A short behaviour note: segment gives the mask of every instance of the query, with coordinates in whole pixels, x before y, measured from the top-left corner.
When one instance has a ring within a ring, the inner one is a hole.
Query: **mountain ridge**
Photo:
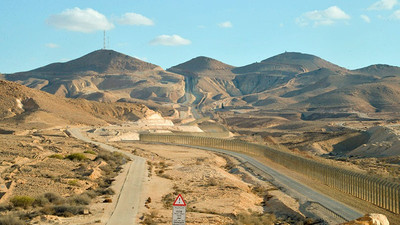
[[[400,83],[400,67],[381,64],[373,65],[355,70],[351,70],[341,67],[314,55],[295,52],[285,52],[245,66],[236,67],[208,57],[200,56],[164,70],[160,67],[112,50],[98,50],[63,64],[52,64],[26,72],[2,76],[3,78],[14,81],[27,86],[65,97],[78,98],[107,102],[128,101],[126,102],[146,101],[152,104],[179,103],[184,101],[186,92],[191,90],[196,99],[194,103],[201,104],[209,110],[214,110],[220,105],[227,107],[249,107],[266,109],[276,107],[300,107],[299,110],[307,110],[308,105],[322,105],[321,109],[328,108],[327,104],[319,104],[318,101],[325,101],[329,104],[329,98],[334,98],[336,93],[348,100],[338,106],[349,109],[358,102],[369,102],[372,98],[367,95],[382,96],[379,91],[367,92],[363,95],[352,96],[350,91],[353,86],[364,85],[360,90],[372,83],[378,83],[383,92],[397,92],[396,87],[391,85]],[[388,110],[396,101],[398,95],[393,93],[394,101],[381,97],[390,107],[376,107],[377,110]],[[368,111],[373,110],[374,104],[368,104]],[[296,104],[302,102],[306,104]]]

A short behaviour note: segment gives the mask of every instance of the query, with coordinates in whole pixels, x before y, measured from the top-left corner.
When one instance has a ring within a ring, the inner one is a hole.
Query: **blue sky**
[[[55,62],[62,62],[76,58],[103,47],[103,30],[107,30],[109,48],[134,57],[159,65],[165,69],[199,56],[207,56],[235,66],[241,66],[262,60],[286,51],[302,52],[316,55],[333,63],[352,69],[380,63],[400,66],[400,0],[323,0],[282,0],[278,1],[262,0],[133,0],[78,0],[1,0],[0,5],[1,18],[0,23],[0,73],[9,73],[29,70]]]

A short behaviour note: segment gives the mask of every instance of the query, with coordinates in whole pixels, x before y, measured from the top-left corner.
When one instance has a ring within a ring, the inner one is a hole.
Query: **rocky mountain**
[[[145,62],[135,58],[116,52],[112,50],[98,50],[81,57],[74,60],[69,61],[65,63],[54,63],[28,72],[31,74],[37,73],[39,76],[47,73],[50,75],[62,75],[60,74],[72,75],[76,74],[78,75],[87,72],[87,73],[108,74],[119,73],[126,72],[127,73],[139,71],[145,71],[157,69],[162,70],[161,68],[153,64]]]
[[[174,67],[168,70],[183,75],[190,78],[195,84],[193,90],[202,100],[203,110],[210,111],[224,107],[225,109],[244,108],[283,110],[289,109],[299,111],[317,110],[322,111],[361,111],[366,112],[393,111],[398,109],[397,103],[400,99],[398,95],[400,80],[400,68],[386,65],[374,65],[356,70],[349,70],[312,55],[293,52],[286,52],[258,62],[241,67],[232,67],[216,60],[200,57]]]
[[[215,77],[213,76],[221,77],[233,75],[232,70],[236,67],[221,62],[217,60],[207,57],[201,56],[190,60],[186,62],[170,68],[166,70],[174,73],[183,74],[186,76],[206,76]]]
[[[72,98],[82,98],[105,102],[113,102],[122,99],[141,99],[162,102],[175,102],[184,95],[184,78],[179,75],[165,71],[160,67],[120,53],[110,50],[98,50],[74,60],[63,63],[54,63],[40,68],[25,72],[10,74],[4,76],[6,80],[14,81],[29,87],[41,90],[60,96]]]
[[[235,68],[234,71],[237,74],[243,74],[260,73],[267,72],[271,74],[280,75],[291,75],[313,71],[321,68],[325,68],[333,70],[345,70],[345,69],[313,55],[306,54],[294,52],[286,52],[281,54],[268,58],[259,62],[248,65],[241,67]]]
[[[386,77],[395,76],[399,76],[400,74],[400,67],[393,66],[381,64],[377,64],[373,65],[355,70],[353,72],[357,73],[373,75],[373,76]]]
[[[393,111],[398,109],[400,80],[400,68],[387,65],[374,65],[355,70],[349,70],[312,55],[293,52],[286,52],[246,66],[235,67],[214,59],[202,56],[190,60],[170,68],[166,71],[157,66],[111,50],[98,50],[77,59],[64,63],[56,63],[30,71],[5,75],[1,75],[2,79],[14,81],[29,87],[45,91],[60,96],[74,98],[81,98],[103,102],[114,102],[118,101],[147,103],[153,105],[169,103],[188,103],[190,95],[195,97],[189,102],[206,111],[238,109],[293,110],[300,112],[318,110],[322,112],[330,111],[363,111],[368,112]]]
[[[104,103],[88,101],[83,99],[68,99],[37,90],[32,89],[14,82],[0,80],[0,126],[6,125],[7,127],[14,126],[21,128],[22,126],[38,128],[79,124],[92,125],[103,125],[123,120],[130,120],[135,121],[144,117],[147,113],[152,112],[146,106],[139,104],[115,103]]]

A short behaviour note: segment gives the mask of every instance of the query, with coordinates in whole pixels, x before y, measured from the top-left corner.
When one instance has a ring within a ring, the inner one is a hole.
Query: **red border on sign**
[[[173,204],[173,206],[186,206],[186,203],[183,198],[181,194],[179,194],[175,200]],[[179,204],[175,203],[177,202],[179,198],[181,198],[183,203],[184,204]]]

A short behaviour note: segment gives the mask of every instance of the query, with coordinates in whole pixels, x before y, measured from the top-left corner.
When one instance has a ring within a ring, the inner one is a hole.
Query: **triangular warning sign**
[[[180,193],[177,198],[175,200],[173,204],[173,206],[186,206],[186,204],[182,196],[181,195]]]

